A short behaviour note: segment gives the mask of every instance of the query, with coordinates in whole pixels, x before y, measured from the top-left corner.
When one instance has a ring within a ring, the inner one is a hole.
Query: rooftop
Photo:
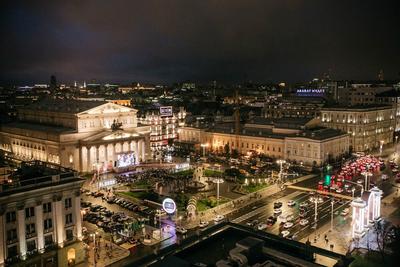
[[[392,106],[379,104],[372,104],[368,105],[357,105],[349,106],[331,105],[327,105],[322,108],[322,110],[329,110],[348,111],[371,111],[387,109],[392,109]]]
[[[62,167],[60,165],[39,161],[31,161],[29,162],[22,162],[20,167],[14,169],[8,178],[8,181],[0,185],[0,197],[28,191],[46,187],[50,187],[61,184],[67,184],[65,183],[84,181],[74,170]]]
[[[39,111],[57,112],[66,113],[71,113],[73,114],[82,112],[96,107],[108,103],[105,101],[86,101],[67,99],[60,99],[46,98],[39,102],[37,102],[22,108],[20,108],[24,110]]]

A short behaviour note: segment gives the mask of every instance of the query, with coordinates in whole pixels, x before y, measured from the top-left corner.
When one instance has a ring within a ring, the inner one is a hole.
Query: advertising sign
[[[165,212],[169,214],[173,214],[176,210],[176,205],[174,201],[170,198],[166,198],[165,200],[164,198],[162,205]]]
[[[173,110],[172,106],[161,106],[160,109],[160,116],[162,117],[166,117],[173,116]]]

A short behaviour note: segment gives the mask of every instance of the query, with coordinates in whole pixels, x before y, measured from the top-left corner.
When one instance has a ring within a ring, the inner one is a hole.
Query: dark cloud
[[[168,82],[188,79],[202,81],[284,80],[289,81],[308,79],[320,75],[330,69],[334,77],[340,79],[374,79],[379,69],[384,69],[387,78],[397,78],[400,71],[400,48],[399,7],[395,1],[333,1],[327,0],[233,1],[159,1],[11,1],[1,4],[1,20],[0,81],[47,81],[50,74],[55,73],[59,80],[67,81],[96,79],[100,81],[153,81]]]

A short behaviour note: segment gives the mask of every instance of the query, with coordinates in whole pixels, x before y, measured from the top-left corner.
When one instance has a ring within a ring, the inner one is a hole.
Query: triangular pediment
[[[106,103],[104,104],[103,104],[93,108],[77,114],[79,115],[83,115],[88,114],[92,115],[93,114],[103,114],[118,113],[137,112],[137,110],[135,109],[116,104],[112,103]]]

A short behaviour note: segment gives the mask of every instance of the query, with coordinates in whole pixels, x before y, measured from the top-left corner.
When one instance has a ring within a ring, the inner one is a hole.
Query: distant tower
[[[74,81],[74,87],[77,87],[77,83],[78,82]]]
[[[50,80],[50,88],[53,92],[56,88],[57,86],[56,76],[55,75],[51,75]]]
[[[384,79],[384,74],[383,69],[381,69],[378,74],[378,79],[379,81],[383,81]]]
[[[83,88],[86,88],[86,81],[84,81],[83,86]]]

